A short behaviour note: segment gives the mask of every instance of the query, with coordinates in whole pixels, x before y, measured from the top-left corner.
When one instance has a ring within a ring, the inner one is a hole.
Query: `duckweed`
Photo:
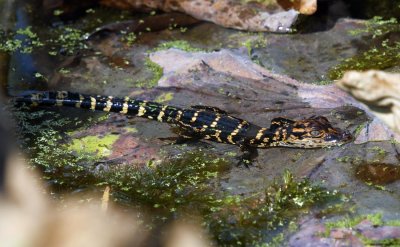
[[[9,52],[14,52],[18,51],[22,53],[31,53],[34,48],[41,47],[44,45],[36,33],[32,31],[32,27],[28,26],[29,27],[19,29],[14,32],[7,33],[3,30],[0,30],[0,51]]]

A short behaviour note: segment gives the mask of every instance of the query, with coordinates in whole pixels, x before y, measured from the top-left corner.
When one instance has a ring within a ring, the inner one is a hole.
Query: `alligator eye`
[[[316,130],[311,131],[310,133],[313,137],[317,137],[321,135],[321,132]]]

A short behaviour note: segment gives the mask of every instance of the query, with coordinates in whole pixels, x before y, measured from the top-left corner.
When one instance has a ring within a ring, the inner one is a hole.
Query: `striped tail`
[[[162,122],[175,123],[177,118],[178,120],[182,114],[182,109],[143,100],[131,99],[127,97],[123,98],[115,98],[111,96],[94,96],[64,91],[58,91],[54,92],[43,92],[30,94],[15,98],[16,105],[20,105],[24,104],[30,106],[61,106],[88,109],[99,111],[112,112],[147,118],[156,120]]]

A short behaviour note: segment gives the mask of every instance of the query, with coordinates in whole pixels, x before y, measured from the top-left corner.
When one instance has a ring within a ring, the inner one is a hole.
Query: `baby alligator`
[[[278,147],[276,146],[299,148],[317,148],[335,146],[349,142],[352,138],[351,134],[338,128],[334,128],[324,116],[316,116],[306,119],[296,121],[284,118],[273,118],[269,128],[258,126],[236,117],[228,115],[226,112],[215,107],[201,106],[196,106],[186,109],[160,104],[143,100],[131,99],[127,97],[123,98],[116,98],[109,96],[93,96],[63,91],[56,92],[41,92],[15,98],[18,104],[23,103],[33,106],[64,106],[119,113],[146,118],[177,125],[181,132],[181,137],[187,140],[200,139],[205,139],[217,142],[238,145],[244,153],[240,163],[249,164],[257,155],[257,148]]]

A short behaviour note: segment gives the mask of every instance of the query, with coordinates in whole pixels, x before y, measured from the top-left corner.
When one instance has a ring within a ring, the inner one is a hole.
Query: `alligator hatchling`
[[[63,91],[43,92],[25,95],[14,99],[18,105],[22,103],[32,106],[63,106],[126,114],[127,115],[137,116],[177,125],[181,132],[181,140],[189,140],[204,139],[216,142],[238,145],[243,152],[239,162],[247,166],[257,157],[257,148],[281,147],[304,148],[318,148],[336,146],[349,142],[352,138],[351,134],[338,128],[334,128],[324,116],[316,116],[301,120],[292,120],[284,118],[273,118],[269,127],[260,127],[245,120],[229,115],[224,111],[215,107],[203,106],[195,106],[185,109],[143,100],[124,98],[116,98],[109,96],[93,96]]]

